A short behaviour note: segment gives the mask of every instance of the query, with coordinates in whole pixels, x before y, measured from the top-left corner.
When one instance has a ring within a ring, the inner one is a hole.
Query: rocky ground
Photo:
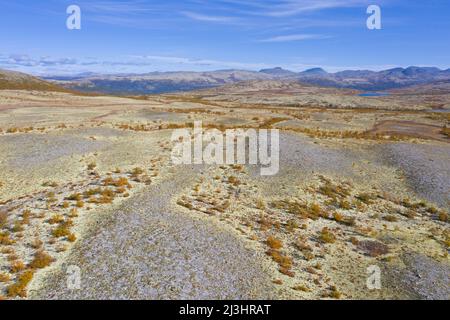
[[[29,298],[48,299],[215,299],[266,299],[274,297],[270,281],[261,261],[262,257],[255,252],[245,247],[245,243],[229,232],[211,223],[207,223],[185,215],[176,208],[171,207],[171,196],[194,181],[198,170],[177,168],[160,184],[145,188],[137,195],[129,199],[109,213],[90,219],[88,224],[92,226],[82,241],[74,247],[69,259],[63,264],[48,272],[41,279],[42,286],[36,285],[36,291],[31,290]],[[69,290],[66,284],[66,265],[77,265],[82,271],[82,286],[80,290]]]
[[[363,299],[446,299],[450,298],[448,249],[450,244],[449,217],[449,145],[445,133],[436,130],[439,140],[428,134],[405,135],[404,129],[383,131],[379,124],[385,121],[407,122],[410,131],[415,122],[421,128],[443,128],[449,121],[446,112],[330,109],[260,106],[232,101],[209,101],[185,96],[158,96],[135,99],[107,97],[71,97],[66,93],[43,93],[0,90],[0,202],[0,296],[12,299],[213,299]],[[199,119],[210,128],[280,128],[280,171],[276,176],[262,177],[258,167],[238,165],[174,166],[169,157],[174,144],[170,140],[172,129],[188,126]],[[68,266],[77,266],[81,272],[81,290],[67,288]],[[368,290],[368,270],[374,266],[381,271],[381,290]]]

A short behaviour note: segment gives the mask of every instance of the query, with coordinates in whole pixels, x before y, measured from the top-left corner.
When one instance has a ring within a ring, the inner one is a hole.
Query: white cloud
[[[262,10],[256,10],[253,14],[275,17],[285,17],[292,16],[304,13],[338,8],[349,8],[353,7],[364,6],[368,4],[370,0],[284,0],[280,1],[277,1],[268,5]]]
[[[258,41],[261,42],[283,42],[302,41],[306,40],[323,39],[330,38],[329,36],[317,34],[293,34],[291,35],[285,35],[277,36],[261,40]]]
[[[227,23],[232,22],[238,20],[234,17],[224,16],[216,16],[201,14],[193,12],[187,11],[182,11],[184,12],[180,12],[180,13],[189,18],[194,20],[208,22],[212,22]]]

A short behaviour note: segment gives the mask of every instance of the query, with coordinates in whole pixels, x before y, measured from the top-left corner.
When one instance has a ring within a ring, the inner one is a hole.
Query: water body
[[[365,92],[367,93],[358,94],[358,96],[363,97],[380,97],[389,96],[389,93],[375,92]]]

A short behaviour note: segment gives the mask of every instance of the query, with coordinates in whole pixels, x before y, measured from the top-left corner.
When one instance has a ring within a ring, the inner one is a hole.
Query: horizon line
[[[101,75],[107,75],[111,76],[118,75],[137,75],[173,73],[199,73],[197,74],[215,72],[238,71],[246,72],[265,73],[261,71],[280,69],[281,70],[298,74],[304,73],[311,70],[320,69],[324,71],[328,74],[335,74],[348,71],[361,71],[374,72],[374,73],[399,69],[406,70],[410,68],[432,68],[437,69],[440,71],[450,71],[450,67],[446,68],[438,67],[430,65],[419,65],[399,66],[391,66],[386,68],[376,69],[352,67],[345,68],[345,67],[338,71],[327,71],[327,67],[322,67],[318,66],[305,69],[299,71],[295,71],[285,68],[277,66],[273,67],[259,69],[233,68],[223,68],[200,71],[192,70],[168,70],[164,71],[158,70],[139,73],[140,72],[105,72],[85,71],[62,73],[50,73],[52,72],[43,73],[28,71],[23,71],[15,69],[7,68],[0,66],[0,70],[21,73],[39,77],[69,77],[80,76],[84,74]]]

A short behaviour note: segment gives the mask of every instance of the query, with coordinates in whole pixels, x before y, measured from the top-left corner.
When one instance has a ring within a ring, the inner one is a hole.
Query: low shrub
[[[76,207],[79,208],[83,208],[84,206],[84,202],[82,200],[78,200],[76,203]]]
[[[327,243],[334,243],[336,240],[336,236],[326,227],[324,227],[321,231],[320,235],[319,237],[322,242]]]
[[[77,193],[73,194],[67,197],[66,199],[68,200],[75,201],[79,201],[83,199],[83,197],[80,193]]]
[[[71,218],[75,218],[78,217],[78,212],[76,208],[72,208],[69,213],[69,217]]]
[[[297,285],[292,288],[292,289],[296,291],[310,292],[311,290],[307,287],[304,285]]]
[[[31,240],[30,246],[35,249],[40,249],[42,247],[43,243],[39,238],[35,238],[32,242]]]
[[[137,167],[133,169],[131,173],[131,175],[135,177],[140,175],[144,173],[144,170],[141,168]]]
[[[0,283],[4,282],[8,282],[11,278],[9,275],[2,273],[0,273]]]
[[[10,271],[13,273],[17,273],[22,271],[26,269],[26,268],[25,264],[21,261],[19,260],[15,260],[17,261],[13,261],[10,266]]]
[[[6,212],[0,212],[0,228],[3,228],[7,223],[8,217],[8,213]]]
[[[24,298],[26,297],[26,288],[33,278],[34,274],[35,273],[31,270],[27,270],[20,275],[19,276],[14,284],[10,285],[7,289],[7,293],[8,297],[14,298],[15,297],[19,297],[17,296]]]
[[[56,238],[65,237],[70,235],[71,234],[70,230],[71,224],[69,221],[66,221],[62,223],[52,231],[52,235]]]
[[[64,221],[64,217],[60,214],[56,214],[52,216],[48,221],[49,224],[56,224],[60,223]]]
[[[282,241],[272,236],[269,236],[266,241],[266,243],[271,249],[275,249],[275,250],[279,249],[283,247]]]
[[[369,205],[372,204],[372,199],[373,201],[375,197],[373,195],[366,193],[362,193],[355,197],[357,198],[357,199],[365,204]]]
[[[447,222],[449,219],[449,217],[447,213],[443,211],[441,211],[440,213],[439,211],[438,218],[439,220],[443,222]]]
[[[398,220],[398,218],[396,216],[392,215],[387,215],[383,217],[383,220],[390,222],[397,222]]]
[[[345,200],[341,200],[339,203],[339,207],[344,210],[350,210],[352,207],[349,201]]]
[[[14,224],[12,228],[11,229],[12,232],[16,233],[24,231],[23,222],[21,220],[17,220]]]
[[[33,260],[29,263],[29,267],[32,269],[40,269],[44,268],[48,266],[53,262],[54,262],[54,258],[50,256],[50,255],[43,251],[39,251],[35,253]]]
[[[70,242],[75,242],[77,238],[75,234],[72,233],[67,236],[67,240]]]
[[[14,241],[10,239],[9,234],[8,232],[4,232],[0,233],[0,244],[3,245],[10,245],[14,243]]]

